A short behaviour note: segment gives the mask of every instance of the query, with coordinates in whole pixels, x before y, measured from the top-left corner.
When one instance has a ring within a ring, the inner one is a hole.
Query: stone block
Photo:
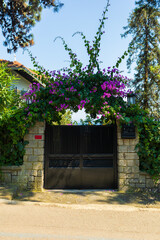
[[[25,155],[33,155],[33,149],[31,148],[27,148],[26,146],[25,150],[25,152],[26,150]]]
[[[36,125],[38,128],[41,127],[45,128],[45,122],[37,122]]]
[[[121,130],[119,129],[117,129],[117,138],[120,139],[121,139]]]
[[[42,191],[43,189],[43,183],[41,182],[36,182],[35,185],[35,189],[38,191]]]
[[[151,179],[146,179],[146,187],[149,188],[153,188],[155,186],[153,180]]]
[[[136,146],[138,142],[138,139],[129,139],[129,145],[133,145]]]
[[[28,182],[27,184],[27,188],[30,189],[35,189],[35,182]]]
[[[28,173],[29,176],[37,176],[37,170],[29,170]]]
[[[126,174],[124,173],[119,173],[118,176],[119,179],[126,179]]]
[[[126,179],[119,179],[119,188],[121,186],[125,186],[125,183]]]
[[[134,160],[126,160],[126,164],[128,167],[132,167],[136,165],[135,164]]]
[[[118,162],[118,166],[125,167],[126,165],[126,160],[119,160]]]
[[[130,173],[128,174],[127,172],[126,177],[127,179],[139,179],[139,174]],[[140,180],[138,180],[138,181],[139,181]]]
[[[139,183],[141,184],[145,184],[146,180],[145,176],[139,176]]]
[[[33,169],[32,162],[26,162],[25,165],[24,165],[26,170],[32,170]]]
[[[44,155],[40,156],[36,156],[38,157],[38,161],[37,159],[38,162],[43,162],[44,160]]]
[[[136,187],[139,188],[145,188],[147,186],[145,184],[141,183],[136,183]]]
[[[10,174],[13,176],[18,176],[18,171],[14,171]]]
[[[135,173],[139,173],[139,167],[137,166],[132,166],[134,167],[130,167],[132,168],[132,172]]]
[[[124,145],[123,139],[121,139],[119,138],[117,142],[118,145]]]
[[[126,153],[124,154],[125,158],[125,159],[132,160],[139,160],[139,158],[137,154],[138,153]]]
[[[125,169],[125,173],[132,173],[132,167],[126,167]]]
[[[123,139],[124,145],[129,146],[130,142],[129,143],[129,139]]]
[[[134,183],[130,183],[129,186],[135,188],[136,186],[136,184]]]
[[[38,170],[37,173],[37,177],[42,177],[43,171],[42,170]]]
[[[125,167],[118,167],[118,173],[125,173]]]
[[[34,140],[34,134],[28,134],[24,136],[24,140],[27,141],[29,141],[32,140],[30,141]],[[27,145],[26,146],[27,148]]]
[[[28,161],[28,154],[27,156],[25,152],[25,155],[23,157],[23,161],[26,162]]]
[[[36,177],[35,180],[35,186],[36,190],[42,190],[43,186],[43,181],[42,177]]]
[[[28,156],[28,162],[33,162],[38,161],[38,156],[37,156],[32,155]]]
[[[139,183],[139,180],[135,178],[129,178],[131,179],[127,179],[129,180],[129,184],[132,183]]]
[[[131,145],[133,146],[129,145],[128,148],[128,153],[132,153],[136,152],[135,147],[136,146]]]
[[[39,155],[43,155],[44,153],[44,149],[38,148],[34,148],[34,155],[39,156]]]
[[[13,176],[12,174],[12,177],[11,182],[13,183],[17,183],[18,181],[18,176]]]
[[[11,183],[11,173],[3,173],[3,181],[6,183]]]
[[[38,130],[39,135],[40,134],[44,134],[44,127],[39,127]]]
[[[17,179],[18,183],[19,183],[24,186],[26,186],[28,181],[28,176],[22,175],[20,177],[19,175]]]
[[[34,134],[38,133],[38,127],[36,125],[32,127],[29,129],[29,134]]]
[[[42,183],[42,177],[35,177],[35,182],[39,182]]]
[[[127,154],[128,150],[128,146],[123,146],[125,145],[121,146],[118,146],[118,152],[121,153],[125,153],[126,152]]]
[[[39,141],[38,140],[37,145],[39,148],[44,148],[44,141],[42,140],[43,141]]]
[[[128,181],[131,179],[125,179],[125,183],[124,181],[125,185],[127,185],[128,186],[130,182]]]
[[[26,146],[29,148],[34,148],[38,147],[38,144],[36,140],[30,140],[28,145]]]
[[[35,177],[30,175],[28,177],[28,181],[30,182],[34,182],[35,181]]]
[[[117,155],[117,159],[120,160],[124,160],[125,159],[124,154],[125,153],[118,153]]]
[[[34,162],[33,164],[33,168],[31,169],[36,170],[43,170],[43,163],[41,162]]]

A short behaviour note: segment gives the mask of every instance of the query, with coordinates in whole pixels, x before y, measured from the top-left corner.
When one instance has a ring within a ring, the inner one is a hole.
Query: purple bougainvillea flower
[[[49,104],[52,104],[53,103],[52,99],[50,102],[49,100]]]

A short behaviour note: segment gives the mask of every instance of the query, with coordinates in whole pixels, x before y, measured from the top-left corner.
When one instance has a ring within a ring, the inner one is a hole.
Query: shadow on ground
[[[139,207],[147,206],[160,208],[160,193],[151,192],[147,191],[140,192],[121,192],[113,190],[45,190],[42,192],[30,191],[26,191],[19,189],[14,186],[0,186],[0,199],[16,200],[17,205],[19,201],[23,201],[42,202],[64,204],[117,204],[124,205],[141,206]]]
[[[21,200],[25,201],[29,200],[29,199],[34,197],[34,192],[30,191],[25,191],[13,185],[0,185],[0,199],[11,200]],[[16,201],[16,204],[18,204],[18,201]],[[6,202],[9,203],[9,202],[10,201]],[[35,201],[37,200],[32,200]]]

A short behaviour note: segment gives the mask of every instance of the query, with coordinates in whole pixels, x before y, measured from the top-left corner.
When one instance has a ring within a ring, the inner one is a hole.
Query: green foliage
[[[68,125],[72,124],[72,114],[70,110],[67,110],[64,114],[60,113],[59,114],[61,118],[60,123],[60,125]],[[54,122],[51,124],[58,125],[58,123],[56,122]]]
[[[160,176],[160,122],[156,121],[155,120],[151,118],[143,117],[143,122],[138,124],[138,129],[140,138],[139,143],[137,146],[138,148],[138,153],[140,160],[140,169],[143,171],[145,171],[150,175],[156,180],[158,180]]]
[[[19,96],[15,91],[12,86],[16,81],[17,80],[16,78],[7,67],[7,65],[2,63],[1,65],[0,63],[0,116],[1,118],[1,113],[8,110],[8,108],[10,108],[18,106],[19,102]]]

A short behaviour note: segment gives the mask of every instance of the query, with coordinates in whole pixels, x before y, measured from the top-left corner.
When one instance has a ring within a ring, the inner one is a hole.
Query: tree
[[[56,12],[63,4],[58,1],[57,4],[55,0],[29,0],[31,1],[25,0],[0,0],[0,23],[2,30],[3,36],[5,37],[4,46],[6,46],[9,53],[14,52],[16,51],[18,47],[20,47],[24,48],[30,46],[34,44],[33,37],[33,36],[30,32],[33,26],[35,25],[36,21],[40,21],[40,20],[42,9],[47,7],[49,8],[53,7]]]
[[[139,0],[135,2],[137,3],[135,4],[139,4],[139,6],[141,6],[145,4],[147,4],[149,6],[154,7],[158,7],[156,8],[160,7],[160,3],[159,0]]]
[[[159,95],[160,85],[160,81],[157,76],[152,70],[155,67],[160,63],[160,50],[159,46],[160,42],[160,21],[159,23],[160,12],[158,6],[159,1],[153,0],[140,0],[136,2],[137,6],[130,15],[128,21],[128,25],[124,29],[126,30],[122,37],[126,37],[127,35],[131,34],[133,37],[129,45],[130,50],[129,55],[127,62],[128,69],[135,60],[136,66],[135,71],[136,69],[135,77],[132,83],[136,90],[137,91],[139,103],[143,106],[144,109],[150,109],[153,114],[154,109],[159,107],[160,96]]]

